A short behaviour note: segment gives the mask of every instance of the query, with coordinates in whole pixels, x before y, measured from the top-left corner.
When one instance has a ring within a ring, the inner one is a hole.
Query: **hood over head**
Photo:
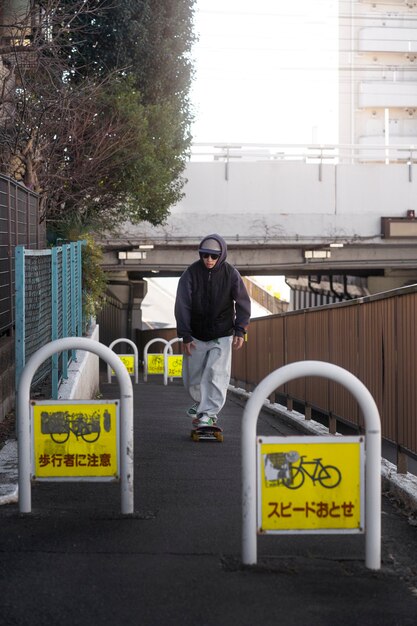
[[[215,233],[205,236],[200,243],[199,248],[200,259],[202,254],[206,253],[210,254],[210,253],[219,255],[219,260],[216,267],[225,261],[227,256],[227,245],[224,239],[218,234]]]

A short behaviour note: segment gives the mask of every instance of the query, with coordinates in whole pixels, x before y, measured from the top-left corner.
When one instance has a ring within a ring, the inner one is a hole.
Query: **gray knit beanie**
[[[208,238],[203,240],[199,249],[199,253],[212,253],[219,254],[220,256],[221,251],[221,247],[218,241],[212,238]]]

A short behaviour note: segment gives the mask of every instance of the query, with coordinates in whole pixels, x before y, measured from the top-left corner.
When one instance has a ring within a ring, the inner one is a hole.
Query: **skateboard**
[[[194,441],[214,441],[223,442],[223,430],[218,426],[213,425],[209,426],[201,426],[196,428],[191,431],[191,439]]]

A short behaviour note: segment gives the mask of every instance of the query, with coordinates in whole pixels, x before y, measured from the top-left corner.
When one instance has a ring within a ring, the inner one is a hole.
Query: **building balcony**
[[[390,135],[389,140],[389,145],[385,145],[385,135],[369,136],[360,136],[358,142],[361,148],[358,155],[360,161],[378,161],[383,162],[388,160],[393,162],[414,160],[417,154],[417,134],[405,136]]]
[[[376,81],[364,81],[359,83],[358,104],[359,108],[413,108],[417,107],[417,81],[398,82]]]
[[[358,50],[361,52],[397,52],[405,54],[409,53],[413,53],[417,54],[417,28],[373,27],[361,28],[359,32]]]
[[[407,6],[411,4],[412,4],[411,0],[407,1],[408,0],[390,0],[388,5],[394,5],[399,6],[397,5]],[[381,2],[381,0],[378,0],[380,1],[373,3],[377,6],[381,4],[384,9],[386,9],[387,2]],[[358,0],[356,1],[360,4],[370,4],[369,0]],[[414,2],[413,2],[414,5],[416,3]]]

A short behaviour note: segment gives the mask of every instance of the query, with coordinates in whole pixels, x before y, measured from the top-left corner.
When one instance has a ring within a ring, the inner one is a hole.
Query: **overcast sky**
[[[337,66],[338,62],[337,43],[337,0],[300,0],[296,3],[278,0],[196,0],[195,29],[200,38],[193,51],[196,71],[192,92],[196,118],[193,130],[194,142],[199,142],[330,143],[337,143]]]

